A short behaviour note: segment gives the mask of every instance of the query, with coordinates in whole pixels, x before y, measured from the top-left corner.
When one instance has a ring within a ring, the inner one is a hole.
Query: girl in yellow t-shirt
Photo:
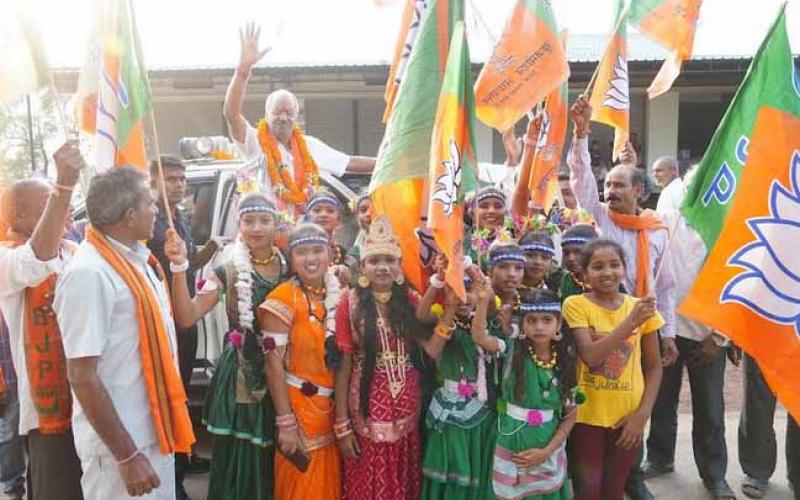
[[[586,395],[586,402],[578,408],[577,421],[570,438],[570,457],[574,471],[573,479],[577,500],[623,500],[626,480],[642,440],[643,431],[655,401],[662,374],[657,331],[665,323],[655,308],[655,298],[649,296],[641,300],[620,292],[620,284],[625,274],[625,254],[620,245],[606,238],[588,242],[581,255],[583,278],[590,288],[587,292],[567,298],[564,304],[563,315],[572,332],[578,351],[578,386]]]

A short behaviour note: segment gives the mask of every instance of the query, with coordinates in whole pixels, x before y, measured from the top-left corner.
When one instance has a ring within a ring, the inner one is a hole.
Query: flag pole
[[[165,180],[158,139],[155,117],[154,107],[151,106],[151,110],[148,114],[150,119],[150,124],[153,135],[153,142],[158,168],[159,183],[161,187],[160,191],[164,208],[167,214],[167,218],[170,229],[175,229],[172,213],[170,208],[166,191]]]

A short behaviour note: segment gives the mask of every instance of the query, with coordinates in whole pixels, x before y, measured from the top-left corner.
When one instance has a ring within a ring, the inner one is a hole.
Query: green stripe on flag
[[[655,10],[665,3],[665,0],[632,0],[628,9],[629,22],[634,25],[638,25],[641,21],[647,17]]]
[[[378,155],[376,166],[370,185],[370,193],[389,183],[404,179],[427,178],[430,158],[431,139],[441,84],[440,60],[446,60],[448,53],[440,54],[439,38],[444,35],[448,41],[455,21],[464,21],[464,0],[433,0],[423,18],[418,37],[411,54]],[[449,3],[448,33],[439,34],[437,23],[441,9],[447,8]]]
[[[697,173],[689,186],[682,210],[687,222],[695,228],[709,249],[716,243],[725,218],[731,206],[746,157],[749,140],[759,109],[763,106],[770,106],[800,117],[800,77],[794,65],[786,30],[784,2],[775,21],[750,65],[742,82],[718,127],[699,165]]]
[[[521,0],[521,2],[531,14],[537,17],[548,25],[554,33],[558,31],[552,6],[552,0]]]
[[[133,127],[150,112],[152,103],[152,96],[146,68],[143,59],[141,46],[136,27],[134,11],[130,0],[120,0],[115,3],[119,9],[116,14],[116,30],[115,34],[119,43],[120,80],[122,84],[120,95],[120,106],[117,116],[117,136],[118,144],[124,144]]]

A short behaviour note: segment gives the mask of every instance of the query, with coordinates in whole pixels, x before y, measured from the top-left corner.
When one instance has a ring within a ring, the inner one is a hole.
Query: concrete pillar
[[[646,99],[647,113],[646,118],[647,122],[646,143],[646,164],[649,172],[654,161],[661,156],[677,157],[678,147],[678,132],[680,95],[678,91],[673,90],[653,100]]]
[[[475,134],[477,143],[476,147],[478,155],[478,161],[483,162],[492,162],[493,156],[493,129],[484,124],[478,120],[476,120],[476,125],[477,123]]]

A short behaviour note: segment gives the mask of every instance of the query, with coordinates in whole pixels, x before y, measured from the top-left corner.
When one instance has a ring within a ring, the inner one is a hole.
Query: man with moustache
[[[587,97],[583,94],[572,107],[571,114],[574,125],[574,137],[567,161],[571,172],[571,184],[579,205],[592,215],[604,236],[619,243],[625,251],[627,263],[624,284],[627,293],[642,298],[651,294],[655,295],[658,310],[666,322],[660,333],[663,365],[668,366],[674,363],[678,355],[675,339],[675,302],[676,284],[670,262],[666,260],[656,283],[655,274],[666,254],[668,242],[668,229],[653,212],[639,208],[639,202],[645,190],[645,180],[643,172],[635,167],[635,162],[622,163],[609,170],[604,182],[604,202],[600,201],[596,181],[592,170],[588,145],[589,127],[592,109]],[[635,500],[652,498],[643,481],[639,467],[635,466],[630,476],[627,491],[628,495]]]
[[[71,424],[72,404],[61,331],[52,307],[54,292],[66,264],[72,257],[76,246],[64,239],[72,193],[84,164],[77,141],[68,141],[53,154],[57,175],[54,185],[42,179],[27,179],[15,182],[4,191],[1,217],[8,227],[4,242],[0,246],[0,307],[8,324],[11,355],[16,370],[19,405],[19,434],[26,436],[28,453],[29,495],[34,500],[56,498],[68,500],[81,499],[81,467],[75,449]]]
[[[74,414],[75,446],[83,468],[82,487],[86,500],[102,500],[132,496],[154,499],[176,499],[174,453],[188,453],[195,440],[178,369],[175,326],[164,274],[156,259],[142,242],[151,238],[157,211],[155,200],[144,174],[130,167],[117,167],[92,178],[86,200],[86,209],[91,224],[84,240],[58,283],[54,306],[62,331],[70,384],[76,397]]]

